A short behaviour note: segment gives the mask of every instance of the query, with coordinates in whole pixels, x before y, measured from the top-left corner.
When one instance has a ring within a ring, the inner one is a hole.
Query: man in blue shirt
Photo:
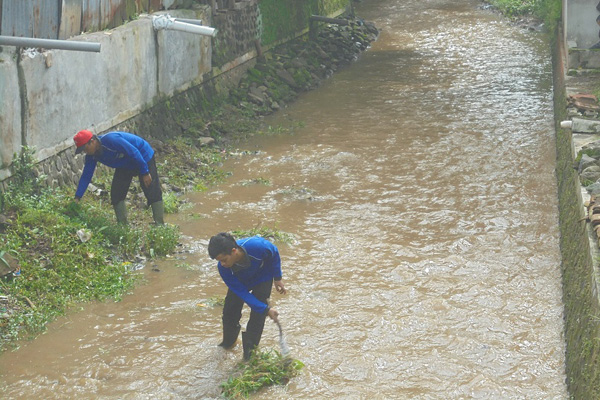
[[[115,169],[111,186],[111,203],[115,211],[117,222],[127,224],[127,215],[125,199],[133,177],[137,175],[148,204],[152,208],[153,218],[157,225],[164,225],[164,208],[162,198],[162,192],[155,161],[154,151],[148,142],[136,135],[124,132],[111,132],[98,136],[87,130],[81,130],[73,137],[77,148],[76,155],[82,152],[86,154],[84,167],[75,196],[77,202],[82,198],[91,180],[98,162]]]
[[[209,256],[218,261],[218,270],[228,289],[224,305],[222,318],[223,326],[223,341],[218,345],[227,349],[235,345],[240,329],[240,321],[243,304],[246,303],[251,309],[250,317],[246,326],[246,331],[242,333],[242,341],[245,360],[249,359],[252,351],[259,344],[267,315],[277,323],[279,312],[268,305],[273,283],[280,294],[287,293],[282,277],[281,263],[278,248],[269,241],[258,236],[236,240],[230,233],[220,233],[210,238],[208,248]]]

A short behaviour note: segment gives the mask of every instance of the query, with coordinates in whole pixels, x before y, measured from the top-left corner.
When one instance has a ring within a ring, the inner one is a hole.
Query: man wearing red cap
[[[136,135],[129,133],[116,131],[97,136],[87,130],[81,130],[73,138],[76,145],[76,155],[82,152],[86,154],[84,167],[75,196],[77,202],[82,198],[91,180],[98,162],[115,169],[111,186],[111,203],[115,211],[117,222],[127,224],[127,215],[125,199],[133,177],[137,175],[148,204],[152,208],[153,218],[157,225],[164,225],[164,208],[162,198],[162,192],[155,162],[154,151],[148,142]]]

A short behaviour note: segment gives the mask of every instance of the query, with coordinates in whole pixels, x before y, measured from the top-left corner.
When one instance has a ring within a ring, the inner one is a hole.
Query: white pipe
[[[20,37],[4,36],[0,36],[0,45],[5,45],[21,47],[34,48],[57,49],[94,52],[100,52],[100,43],[61,40],[43,39]]]
[[[178,21],[191,24],[198,25],[202,25],[202,20],[194,19],[193,19],[175,18],[175,21]]]
[[[567,120],[565,121],[561,121],[560,126],[564,129],[571,129],[573,125],[573,122],[571,121]]]
[[[174,21],[171,27],[171,29],[185,32],[194,33],[207,36],[215,37],[217,33],[217,29],[205,26],[196,25],[177,21]]]
[[[155,30],[166,29],[176,30],[186,32],[209,36],[215,37],[217,33],[217,29],[205,26],[184,22],[177,20],[173,18],[168,15],[162,15],[158,16],[153,16],[153,26]]]

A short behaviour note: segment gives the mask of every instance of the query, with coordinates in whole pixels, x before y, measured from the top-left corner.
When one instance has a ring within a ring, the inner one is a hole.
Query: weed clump
[[[288,383],[290,379],[297,375],[304,365],[301,361],[282,356],[280,353],[274,350],[266,351],[254,351],[250,359],[245,363],[241,363],[238,370],[225,382],[221,384],[222,394],[229,399],[243,399],[248,398],[248,396],[264,387],[276,385],[284,385]]]
[[[281,231],[275,228],[263,227],[256,227],[249,229],[244,230],[242,229],[238,230],[234,230],[231,232],[234,237],[246,237],[259,236],[269,240],[288,244],[294,242],[294,237],[292,234]]]

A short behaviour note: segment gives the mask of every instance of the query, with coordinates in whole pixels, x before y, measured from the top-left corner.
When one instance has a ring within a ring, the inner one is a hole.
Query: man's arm
[[[86,155],[84,168],[78,184],[78,187],[75,194],[75,199],[78,200],[82,198],[90,183],[94,173],[97,163],[93,157]]]
[[[262,314],[266,313],[268,308],[267,304],[260,301],[251,293],[249,291],[230,270],[222,267],[219,264],[218,269],[220,274],[225,284],[253,310]]]

